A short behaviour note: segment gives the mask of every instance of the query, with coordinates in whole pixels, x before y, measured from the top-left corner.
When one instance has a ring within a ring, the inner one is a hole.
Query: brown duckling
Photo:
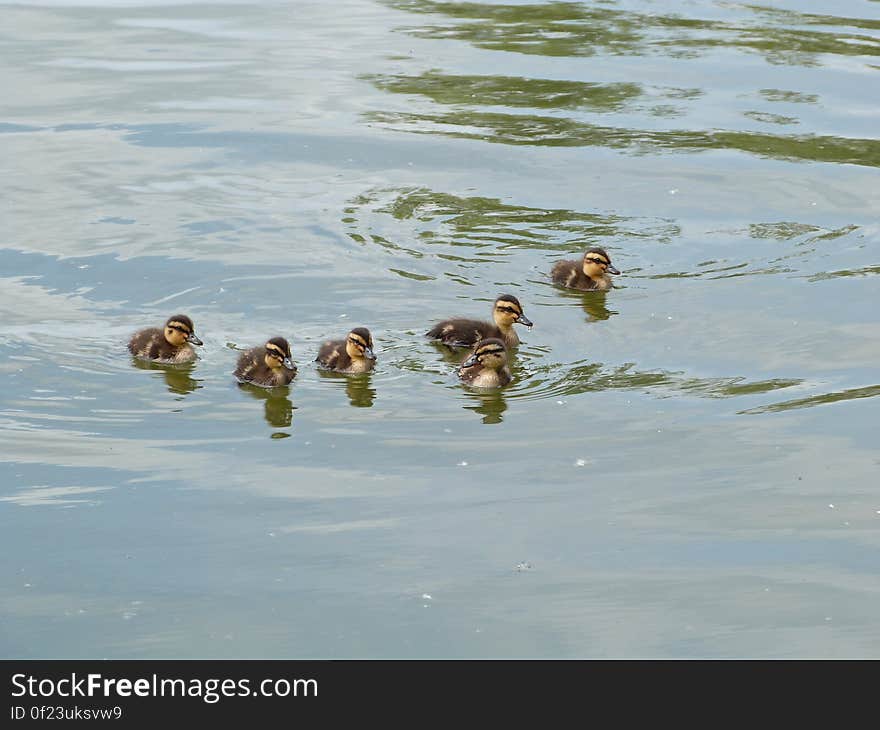
[[[267,388],[288,385],[296,374],[297,368],[292,360],[290,344],[284,337],[274,337],[267,341],[265,345],[249,349],[240,355],[234,373],[235,377],[242,383],[248,383]]]
[[[504,386],[511,382],[512,377],[507,364],[507,351],[504,341],[499,338],[486,338],[479,341],[475,346],[473,351],[461,364],[458,371],[460,379],[471,386],[488,388]]]
[[[165,363],[183,363],[193,360],[196,356],[191,344],[202,346],[202,341],[195,335],[192,321],[188,316],[179,314],[169,318],[163,327],[146,328],[135,333],[131,338],[128,344],[129,351],[138,358]]]
[[[513,327],[513,323],[520,323],[531,329],[533,323],[524,315],[522,306],[516,296],[505,294],[498,297],[493,304],[493,316],[494,324],[477,320],[461,319],[451,319],[440,322],[427,332],[426,336],[452,347],[471,347],[481,340],[488,338],[500,338],[509,348],[518,345],[520,341]]]
[[[351,330],[345,339],[324,342],[320,349],[315,361],[323,368],[345,373],[364,373],[372,370],[376,360],[376,356],[373,350],[373,342],[369,329],[358,327]]]
[[[557,262],[552,268],[551,275],[553,282],[564,287],[582,290],[609,290],[612,286],[612,281],[608,274],[620,274],[619,270],[611,264],[611,258],[604,249],[599,247],[591,247],[586,251],[582,260],[565,260]]]

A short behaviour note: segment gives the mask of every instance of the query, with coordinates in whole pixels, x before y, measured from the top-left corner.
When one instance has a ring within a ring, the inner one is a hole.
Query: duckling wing
[[[157,359],[161,353],[161,343],[165,341],[163,331],[158,328],[148,328],[135,333],[132,337],[128,344],[128,348],[131,353],[137,357],[148,359]]]
[[[319,351],[315,361],[325,368],[334,369],[342,365],[342,362],[347,356],[344,348],[345,340],[338,340],[334,341],[328,341],[324,342]]]
[[[564,260],[556,263],[551,270],[551,278],[556,284],[568,287],[576,287],[579,272],[576,261],[572,260]]]
[[[240,355],[233,375],[240,380],[245,381],[251,381],[253,380],[261,360],[257,356],[257,352],[254,348],[245,352]]]
[[[476,320],[458,319],[442,321],[426,333],[427,337],[438,340],[451,347],[470,347],[480,340],[492,336],[497,336],[497,328],[492,324]]]

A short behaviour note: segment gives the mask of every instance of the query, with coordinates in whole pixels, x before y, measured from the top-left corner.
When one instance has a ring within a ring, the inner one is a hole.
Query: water
[[[13,657],[880,657],[880,576],[878,239],[880,3],[784,1],[759,6],[726,2],[460,3],[362,0],[238,3],[165,0],[2,1],[2,245],[0,249],[0,547],[0,654]],[[500,393],[468,392],[454,377],[456,359],[421,336],[433,322],[450,315],[483,317],[501,292],[516,294],[536,327],[523,332],[511,386]],[[205,345],[195,366],[172,369],[133,363],[124,348],[129,333],[178,312],[190,314]],[[271,393],[234,384],[235,351],[276,335],[289,337],[300,369],[292,387]],[[547,283],[550,266],[590,245],[605,246],[623,273],[607,295],[560,291]],[[311,362],[321,341],[358,325],[371,327],[380,359],[374,374],[352,378],[317,372]]]

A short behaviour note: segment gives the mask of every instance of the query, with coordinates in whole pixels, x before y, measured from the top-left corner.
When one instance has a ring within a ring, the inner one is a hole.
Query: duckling
[[[461,364],[458,371],[459,376],[462,381],[472,386],[489,388],[507,385],[511,381],[512,377],[507,364],[507,351],[503,339],[493,337],[480,340],[475,346],[473,351]]]
[[[619,270],[611,264],[611,258],[604,249],[597,247],[590,247],[585,253],[582,261],[572,260],[565,260],[557,262],[553,267],[551,273],[552,280],[557,284],[569,288],[584,290],[609,290],[612,286],[612,281],[608,274],[620,274]]]
[[[339,372],[356,374],[368,372],[372,370],[376,361],[371,334],[367,328],[358,327],[351,330],[345,339],[324,342],[320,349],[315,361],[325,368]]]
[[[186,315],[179,314],[171,317],[167,320],[163,328],[158,327],[146,328],[135,333],[131,338],[128,344],[129,351],[138,358],[165,363],[182,363],[192,361],[196,356],[190,344],[203,345],[202,341],[195,335],[192,320]]]
[[[290,344],[284,337],[274,337],[267,341],[265,345],[249,349],[240,355],[234,373],[235,377],[242,383],[250,383],[257,386],[269,388],[289,384],[296,374],[297,368],[292,360]]]
[[[530,329],[534,324],[524,315],[522,306],[515,296],[508,294],[502,294],[493,303],[493,316],[494,324],[477,320],[461,319],[451,319],[440,322],[427,332],[425,336],[438,340],[451,347],[471,347],[481,340],[488,338],[498,338],[504,341],[507,347],[515,347],[520,341],[512,325],[519,322]]]

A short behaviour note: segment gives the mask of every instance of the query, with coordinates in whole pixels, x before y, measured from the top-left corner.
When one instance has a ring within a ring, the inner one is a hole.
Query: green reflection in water
[[[638,13],[606,6],[598,7],[583,3],[559,2],[544,4],[485,4],[470,2],[439,2],[432,0],[384,0],[389,5],[400,10],[448,17],[451,23],[441,21],[427,26],[401,28],[406,32],[420,38],[462,40],[481,48],[547,56],[591,56],[596,54],[639,55],[654,53],[677,57],[694,56],[715,48],[725,49],[734,47],[761,54],[770,63],[815,66],[821,53],[851,56],[880,55],[880,43],[872,36],[856,31],[880,29],[880,21],[812,14],[754,6],[733,6],[731,10],[751,14],[744,20],[710,20],[672,15]],[[830,26],[827,31],[794,26]]]
[[[182,364],[168,364],[149,361],[134,357],[130,359],[134,367],[141,370],[161,371],[169,391],[179,395],[185,395],[201,388],[200,381],[192,377],[197,363],[193,362]]]
[[[472,390],[468,391],[469,403],[463,406],[464,409],[476,412],[482,416],[482,423],[487,424],[497,424],[503,421],[503,414],[507,409],[507,405],[504,393],[502,389],[495,389],[493,390]]]
[[[755,111],[747,111],[742,114],[746,117],[764,123],[782,125],[795,125],[800,123],[798,118],[765,112]]]
[[[666,243],[681,233],[679,227],[668,220],[646,219],[559,209],[545,209],[506,204],[495,198],[458,196],[422,188],[372,190],[357,197],[346,207],[344,221],[349,225],[349,235],[360,244],[375,243],[391,253],[422,259],[428,252],[445,261],[471,263],[500,260],[509,250],[530,249],[553,251],[561,255],[579,254],[590,245],[608,245],[608,239],[637,238]],[[408,241],[404,246],[375,231],[386,215],[398,222],[410,221],[415,230],[402,230],[400,225],[394,225],[395,236]],[[399,268],[391,269],[403,277],[420,279],[436,278],[436,271],[415,272]]]
[[[880,266],[867,266],[854,269],[845,269],[827,272],[823,272],[809,277],[808,281],[817,281],[845,277],[855,277],[876,275],[880,275]]]
[[[365,114],[369,120],[395,130],[421,134],[432,134],[504,144],[559,147],[594,146],[625,150],[638,154],[662,152],[697,152],[711,150],[737,150],[759,156],[782,160],[845,163],[875,167],[880,165],[880,140],[810,135],[776,135],[764,133],[731,131],[640,130],[590,124],[571,119],[530,115],[457,111],[438,114],[423,114],[396,112],[373,112]]]
[[[606,84],[501,76],[458,76],[432,71],[416,76],[367,76],[379,89],[394,93],[423,95],[440,104],[456,104],[557,109],[585,109],[597,112],[620,111],[631,101],[643,93],[641,85],[634,83],[612,83]]]
[[[786,90],[772,89],[762,89],[759,93],[764,98],[769,101],[787,103],[808,103],[813,104],[817,103],[819,99],[818,95]]]
[[[803,380],[791,378],[780,378],[756,381],[749,381],[745,377],[709,378],[688,377],[679,372],[657,371],[638,371],[635,363],[628,363],[608,369],[601,363],[586,363],[567,367],[560,364],[543,364],[536,367],[530,363],[528,376],[522,378],[524,386],[507,395],[511,398],[540,398],[578,395],[585,393],[607,390],[650,390],[657,389],[669,396],[683,394],[720,399],[760,394],[799,385]],[[516,366],[513,370],[517,377],[522,370]]]
[[[591,322],[608,320],[612,316],[619,313],[615,310],[609,309],[606,304],[607,292],[603,291],[576,293],[581,300],[581,304],[587,316],[587,321]]]
[[[682,115],[685,111],[672,104],[656,104],[657,99],[676,100],[693,100],[704,94],[697,88],[652,87],[650,93],[639,83],[590,83],[565,80],[535,79],[512,76],[451,75],[436,70],[417,75],[375,75],[363,77],[381,90],[393,93],[424,96],[437,103],[446,105],[495,106],[518,108],[583,110],[596,113],[605,113],[640,110],[654,116],[669,117]],[[644,97],[646,101],[637,105],[636,101]]]
[[[320,378],[343,385],[351,405],[355,407],[372,407],[376,398],[376,390],[372,382],[373,373],[353,374],[340,373],[319,368],[317,371]]]
[[[842,401],[874,397],[880,395],[880,385],[874,385],[865,387],[849,389],[767,405],[738,412],[744,414],[756,414],[778,412],[829,404]]]
[[[374,403],[376,396],[376,390],[372,385],[372,378],[371,374],[347,375],[345,388],[351,405],[357,407],[371,407]]]
[[[280,386],[272,388],[264,388],[248,383],[238,383],[240,390],[254,399],[264,401],[264,418],[269,425],[274,428],[289,428],[292,423],[293,412],[295,409],[289,397],[290,391],[289,386]],[[279,438],[283,436],[273,434],[273,438]]]

